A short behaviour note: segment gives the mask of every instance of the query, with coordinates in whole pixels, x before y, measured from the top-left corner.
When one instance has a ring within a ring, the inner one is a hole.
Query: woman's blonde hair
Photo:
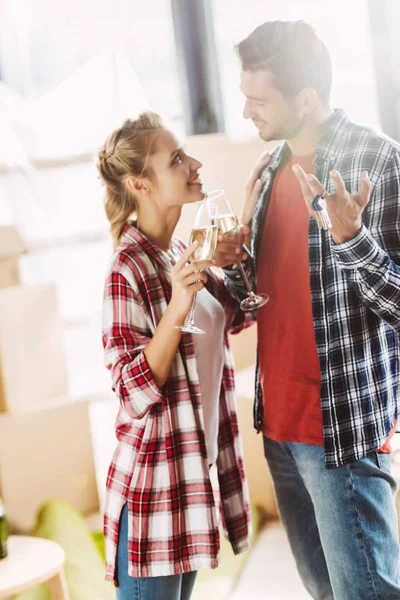
[[[124,225],[132,214],[136,213],[137,207],[133,193],[129,190],[126,181],[129,176],[143,177],[150,176],[149,170],[146,163],[154,148],[154,142],[157,132],[163,128],[162,118],[156,113],[149,111],[143,113],[135,120],[128,120],[124,122],[121,128],[115,130],[108,138],[98,154],[97,168],[101,179],[106,188],[104,204],[106,215],[110,223],[110,232],[115,246],[119,243]]]

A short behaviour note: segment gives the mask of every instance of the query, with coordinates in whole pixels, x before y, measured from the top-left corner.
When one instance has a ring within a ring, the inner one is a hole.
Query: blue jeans
[[[193,589],[197,573],[196,571],[177,575],[142,578],[136,578],[128,576],[128,515],[127,504],[125,504],[122,510],[119,526],[119,534],[116,571],[118,583],[116,590],[116,596],[117,600],[189,600]]]
[[[394,497],[397,490],[397,483],[390,473],[390,455],[374,453],[367,457],[334,469],[324,468],[324,447],[298,443],[280,443],[264,437],[264,449],[274,483],[279,510],[301,578],[310,595],[316,600],[400,600],[400,560],[396,511]]]

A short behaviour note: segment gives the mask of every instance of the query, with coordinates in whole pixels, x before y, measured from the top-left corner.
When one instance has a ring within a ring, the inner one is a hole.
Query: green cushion
[[[39,512],[33,535],[55,541],[65,549],[66,557],[64,568],[69,592],[71,600],[115,600],[115,590],[113,584],[104,581],[104,540],[102,532],[90,532],[83,517],[66,503],[59,501],[52,501],[45,504]],[[203,600],[208,597],[214,600],[225,600],[232,591],[245,565],[251,550],[235,556],[230,546],[221,533],[221,566],[217,569],[199,571],[191,600]],[[47,587],[42,585],[17,595],[13,600],[52,600]],[[252,513],[253,532],[250,543],[255,542],[264,520],[263,510],[253,506]]]
[[[102,558],[103,563],[105,563],[105,543],[104,536],[102,531],[91,531],[92,538],[95,543],[100,555]]]
[[[104,548],[100,538],[101,534],[97,533],[95,541],[82,515],[66,503],[59,501],[51,501],[42,506],[39,512],[33,535],[55,541],[63,547],[66,557],[64,569],[70,596],[70,600],[115,600],[115,589],[113,584],[104,580],[105,570],[103,558],[99,552],[99,548]],[[47,587],[42,586],[19,594],[15,600],[51,600]]]

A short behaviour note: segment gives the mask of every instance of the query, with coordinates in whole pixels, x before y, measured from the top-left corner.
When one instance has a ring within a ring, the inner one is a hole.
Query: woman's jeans
[[[117,600],[189,600],[193,589],[197,573],[196,571],[177,575],[142,578],[136,578],[128,576],[128,515],[127,504],[125,504],[121,513],[119,528],[119,534],[116,572],[118,583],[116,590],[116,596]]]
[[[264,449],[274,483],[280,513],[300,575],[307,590],[314,599],[357,600],[400,600],[400,563],[397,518],[394,499],[398,484],[390,472],[391,455],[374,453],[363,459],[332,469],[324,468],[324,447],[298,443],[277,442],[264,436]]]

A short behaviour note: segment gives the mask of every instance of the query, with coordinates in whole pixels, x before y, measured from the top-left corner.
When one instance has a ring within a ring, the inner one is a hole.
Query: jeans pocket
[[[379,468],[383,471],[389,474],[391,474],[391,454],[387,453],[383,453],[377,452],[375,453],[376,457],[376,461]]]

